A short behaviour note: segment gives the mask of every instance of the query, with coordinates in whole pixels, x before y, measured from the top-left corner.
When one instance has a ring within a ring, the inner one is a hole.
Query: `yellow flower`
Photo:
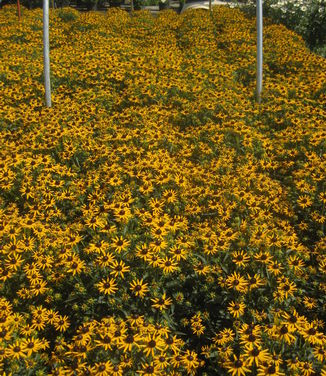
[[[178,265],[173,258],[167,257],[161,260],[160,261],[158,265],[161,269],[163,269],[164,274],[168,274],[178,270]]]
[[[140,346],[146,357],[150,357],[148,356],[154,357],[157,352],[159,352],[163,351],[165,344],[163,339],[159,336],[158,336],[149,335],[144,338],[142,338],[142,345]]]
[[[122,261],[118,262],[119,261],[114,260],[111,265],[112,270],[113,269],[110,273],[112,275],[116,278],[116,277],[120,276],[124,279],[125,276],[124,275],[125,273],[130,271],[130,267],[125,265],[126,264]]]
[[[56,320],[55,320],[53,324],[56,330],[60,331],[61,332],[65,332],[68,328],[70,325],[69,321],[68,316],[64,315],[66,316],[58,316]]]
[[[136,334],[130,334],[121,335],[118,339],[117,344],[118,348],[124,351],[125,352],[131,352],[133,348],[137,348],[140,347],[139,340],[140,342],[140,336]]]
[[[139,280],[139,279],[136,280],[131,282],[130,284],[131,290],[136,296],[140,296],[142,299],[145,295],[147,291],[148,293],[148,284],[143,282],[143,279]]]
[[[244,314],[245,309],[246,305],[243,303],[237,303],[232,301],[229,305],[228,310],[231,314],[233,317],[238,318]]]
[[[244,359],[246,359],[248,366],[253,366],[251,365],[255,364],[257,368],[259,365],[264,363],[265,362],[269,362],[271,361],[271,357],[267,349],[262,349],[262,347],[260,346],[253,346],[249,345],[251,346],[246,346],[246,349],[244,353]]]
[[[9,345],[6,351],[6,354],[8,358],[18,359],[25,358],[27,355],[27,350],[22,340],[22,342],[18,341],[15,342],[11,345]]]
[[[232,253],[232,257],[233,257],[232,261],[238,266],[242,267],[246,265],[249,262],[250,258],[245,252],[245,251],[241,250],[243,251],[237,251]]]
[[[303,208],[304,208],[308,207],[312,205],[312,201],[310,197],[306,195],[302,195],[304,196],[299,196],[298,200],[297,201],[298,205]]]
[[[166,297],[166,293],[164,293],[161,298],[155,298],[150,300],[153,302],[152,307],[159,309],[161,311],[162,311],[169,307],[172,303],[172,299],[168,297],[167,299]]]
[[[25,348],[26,353],[29,358],[34,352],[38,352],[43,346],[42,347],[42,342],[37,338],[31,337],[22,340],[22,347]]]
[[[245,376],[250,370],[251,369],[247,368],[248,364],[246,360],[245,361],[243,356],[237,357],[234,354],[234,358],[233,361],[228,361],[225,365],[225,366],[228,370],[229,373],[233,376]]]
[[[72,273],[73,275],[80,274],[85,267],[85,263],[84,261],[79,259],[80,258],[76,258],[69,262],[67,266],[68,266],[68,272]]]
[[[279,366],[272,362],[270,362],[266,365],[261,365],[258,369],[258,371],[257,376],[266,376],[270,375],[277,376],[285,376],[285,375],[281,370],[280,372]]]
[[[130,243],[130,241],[125,239],[121,236],[119,237],[121,238],[117,237],[112,240],[112,246],[114,250],[118,253],[125,250],[129,247]]]
[[[96,363],[92,368],[93,373],[99,376],[108,376],[112,374],[113,366],[111,361],[105,361],[107,362]]]
[[[104,293],[106,295],[111,295],[115,293],[118,289],[116,284],[116,280],[113,278],[111,278],[111,279],[107,277],[106,279],[102,279],[97,285],[98,289],[100,293]]]
[[[241,292],[245,292],[248,282],[246,279],[236,272],[235,272],[228,277],[227,276],[226,283],[229,289],[234,289],[237,291]]]

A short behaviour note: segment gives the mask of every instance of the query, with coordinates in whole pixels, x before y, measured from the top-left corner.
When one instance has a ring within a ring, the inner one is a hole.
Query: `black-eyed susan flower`
[[[97,285],[97,287],[100,293],[102,293],[106,295],[111,295],[115,293],[118,289],[116,282],[117,281],[113,278],[111,278],[107,277],[106,279],[102,279]]]
[[[283,269],[283,268],[282,264],[275,260],[270,262],[267,267],[268,271],[275,276],[276,276],[280,275]]]
[[[46,320],[41,318],[42,317],[35,317],[37,318],[33,318],[31,328],[34,329],[39,330],[43,330],[46,326]]]
[[[206,265],[202,262],[197,262],[193,267],[196,274],[201,275],[207,275],[210,271],[211,270],[210,265]]]
[[[17,340],[11,346],[10,344],[6,350],[6,353],[7,357],[15,359],[21,359],[26,357],[27,355],[27,350],[25,345],[21,340],[21,342]]]
[[[112,350],[112,335],[111,337],[110,333],[104,333],[106,332],[99,334],[99,339],[96,339],[95,342],[96,343],[98,347],[100,347],[104,348],[105,351],[110,350]]]
[[[229,360],[225,365],[225,366],[230,374],[233,376],[244,376],[250,372],[250,370],[246,361],[243,356],[237,357],[234,354],[233,359],[234,360]]]
[[[146,376],[147,375],[161,375],[161,373],[160,369],[154,362],[150,362],[150,363],[143,364],[141,369],[137,371],[138,374]]]
[[[121,236],[119,237],[117,237],[112,240],[112,248],[118,253],[119,253],[125,250],[129,247],[130,243],[130,241],[126,239],[125,239]]]
[[[321,363],[323,363],[325,361],[326,357],[326,349],[322,346],[316,346],[313,350],[314,357]]]
[[[114,214],[116,221],[124,223],[128,222],[129,219],[132,218],[132,213],[129,207],[122,207],[118,209],[116,209],[114,210]]]
[[[65,332],[68,328],[70,325],[69,319],[68,316],[64,315],[66,316],[58,316],[58,318],[54,321],[53,325],[55,329],[61,332]]]
[[[272,261],[272,257],[268,252],[260,251],[260,252],[254,255],[254,259],[264,264],[268,264]]]
[[[163,352],[159,353],[154,357],[154,362],[157,367],[161,370],[165,369],[169,364],[169,361],[170,357],[168,356]]]
[[[323,344],[325,339],[323,333],[319,332],[317,326],[312,323],[307,323],[304,328],[300,328],[300,333],[306,341],[313,345],[321,345]]]
[[[124,352],[128,352],[132,351],[132,349],[140,346],[139,344],[140,336],[136,334],[132,333],[125,333],[124,335],[120,335],[117,341],[117,345],[120,350],[121,348]]]
[[[42,347],[43,349],[42,343],[38,338],[30,337],[31,338],[26,338],[22,340],[22,346],[25,350],[26,351],[26,355],[29,357],[34,353],[39,351]]]
[[[165,257],[159,261],[158,266],[162,269],[164,274],[167,274],[175,272],[178,268],[178,263],[171,257]]]
[[[178,262],[181,260],[183,260],[187,259],[187,257],[188,251],[187,251],[179,246],[175,245],[169,249],[169,253],[171,253],[173,258]]]
[[[151,198],[149,201],[149,204],[154,213],[158,213],[162,212],[164,204],[164,202],[159,200],[155,198]]]
[[[300,371],[303,376],[310,376],[314,374],[315,372],[312,362],[304,361],[306,362],[299,362],[298,367]]]
[[[115,261],[112,261],[111,267],[113,270],[109,273],[115,277],[115,278],[119,276],[124,279],[126,273],[130,271],[130,267],[125,264],[122,260],[118,262],[119,261],[113,260]]]
[[[105,252],[102,253],[104,254],[99,255],[96,260],[95,263],[101,267],[107,267],[113,264],[113,262],[117,262],[116,261],[113,254],[107,251]]]
[[[143,279],[136,279],[130,283],[130,288],[131,290],[135,295],[140,297],[143,298],[148,291],[148,283],[144,283]]]
[[[38,280],[34,280],[36,281],[32,281],[31,286],[30,292],[35,296],[44,294],[47,290],[48,292],[47,283],[46,281]]]
[[[166,297],[166,293],[162,293],[164,294],[159,298],[152,298],[151,300],[153,304],[152,303],[152,307],[159,309],[161,311],[165,310],[166,309],[172,304],[172,300],[170,297]]]
[[[289,326],[285,323],[277,327],[274,327],[275,331],[274,332],[276,338],[281,341],[284,341],[289,344],[293,343],[295,340],[294,331],[291,326]]]
[[[226,278],[226,283],[229,289],[234,289],[237,291],[241,292],[245,292],[246,288],[248,284],[248,281],[238,273],[236,272],[235,272],[230,275],[230,276]]]
[[[182,355],[181,360],[181,361],[185,367],[188,372],[195,371],[198,367],[200,363],[199,362],[197,354],[194,351],[186,350],[185,354]]]
[[[92,367],[92,371],[97,375],[102,376],[107,376],[111,375],[113,367],[112,362],[108,360],[109,361],[97,363]]]
[[[236,251],[232,253],[232,260],[237,266],[242,267],[243,267],[249,262],[250,258],[245,252],[246,251],[240,250],[242,251]]]
[[[233,301],[229,304],[228,309],[228,310],[233,317],[238,318],[243,315],[245,310],[246,306],[244,303],[240,302],[238,303]]]
[[[294,353],[291,358],[287,360],[286,359],[286,363],[289,369],[295,372],[298,372],[299,368],[299,362],[298,355],[297,357]]]
[[[165,343],[165,346],[164,351],[171,350],[174,354],[178,354],[183,343],[183,341],[175,335],[170,335],[164,339]]]
[[[248,330],[247,332],[243,333],[240,338],[240,343],[249,348],[250,347],[259,347],[261,344],[262,343],[261,334],[255,331],[256,332],[251,332],[251,334]]]
[[[178,200],[177,199],[176,191],[172,189],[167,189],[163,192],[163,196],[165,200],[169,203],[174,203]]]
[[[286,322],[289,328],[291,327],[291,329],[289,330],[296,329],[300,329],[305,327],[306,325],[306,323],[302,316],[299,315],[295,308],[293,308],[291,313],[283,312],[282,313],[282,318],[287,321]]]
[[[121,364],[115,364],[113,365],[111,375],[114,376],[123,376],[123,373],[125,368],[123,363],[119,363]]]
[[[306,195],[302,195],[304,196],[299,196],[298,200],[297,201],[298,205],[302,208],[303,208],[303,209],[308,207],[312,205],[312,201],[310,197]]]
[[[142,339],[142,343],[141,346],[142,350],[147,357],[151,356],[152,358],[157,352],[161,352],[164,348],[165,344],[163,338],[160,336],[151,335],[147,335],[146,337]]]
[[[260,276],[261,275],[257,273],[252,276],[248,274],[247,273],[248,289],[250,290],[254,290],[252,289],[258,288],[265,285],[266,284],[266,280]]]
[[[85,267],[85,263],[84,261],[79,259],[80,258],[76,258],[69,262],[67,266],[68,268],[68,272],[72,273],[72,275],[80,274],[83,270]]]
[[[284,372],[281,371],[279,366],[276,365],[272,362],[269,363],[265,365],[261,365],[258,369],[257,376],[266,376],[270,375],[277,376],[285,376]]]
[[[300,258],[296,255],[291,255],[290,257],[289,255],[288,263],[290,267],[294,269],[294,271],[300,270],[305,267],[305,262]]]
[[[268,351],[267,349],[264,349],[260,346],[253,346],[249,345],[251,346],[246,346],[246,349],[244,353],[244,359],[246,359],[248,366],[253,366],[251,365],[255,364],[257,368],[259,365],[264,363],[265,362],[270,362],[271,360],[271,356]]]
[[[307,309],[311,310],[315,308],[316,308],[317,304],[316,303],[316,299],[308,296],[305,296],[303,299],[303,303]]]
[[[11,252],[8,256],[5,261],[5,265],[9,270],[10,271],[16,271],[19,269],[23,262],[22,256],[19,255],[19,254]]]
[[[278,291],[281,295],[283,297],[287,300],[289,296],[293,296],[297,289],[295,284],[292,282],[288,281],[284,283],[280,283],[278,287]]]

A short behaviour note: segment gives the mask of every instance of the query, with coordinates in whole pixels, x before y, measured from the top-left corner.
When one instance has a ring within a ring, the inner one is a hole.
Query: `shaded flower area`
[[[0,363],[2,373],[10,375],[268,375],[325,375],[326,342],[325,331],[326,286],[325,185],[326,168],[325,147],[326,61],[306,49],[301,37],[281,26],[264,20],[264,89],[261,107],[255,103],[256,23],[236,9],[215,6],[212,13],[200,10],[189,11],[181,16],[170,10],[162,12],[155,18],[145,11],[137,11],[132,18],[120,9],[111,9],[105,14],[93,12],[80,14],[71,9],[50,10],[52,108],[45,108],[42,71],[42,10],[22,10],[22,22],[18,23],[15,6],[5,6],[0,12],[0,289]]]

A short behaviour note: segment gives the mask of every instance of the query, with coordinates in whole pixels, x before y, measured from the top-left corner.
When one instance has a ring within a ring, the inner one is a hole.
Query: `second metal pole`
[[[43,0],[43,45],[44,67],[44,74],[45,94],[46,106],[51,108],[51,97],[50,74],[50,69],[49,46],[49,0]]]
[[[262,82],[263,70],[263,17],[262,4],[262,0],[257,0],[256,10],[257,34],[257,79],[256,77],[257,82],[256,89],[257,99],[258,103],[261,103]]]

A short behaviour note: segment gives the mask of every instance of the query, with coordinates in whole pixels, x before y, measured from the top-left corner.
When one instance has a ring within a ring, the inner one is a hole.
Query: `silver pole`
[[[256,10],[257,32],[257,80],[256,78],[257,83],[256,87],[257,95],[257,99],[258,103],[261,103],[262,82],[263,70],[263,17],[262,0],[257,0]]]
[[[44,76],[46,107],[51,107],[51,97],[50,74],[50,69],[49,46],[49,0],[43,0],[43,45],[44,67]]]

